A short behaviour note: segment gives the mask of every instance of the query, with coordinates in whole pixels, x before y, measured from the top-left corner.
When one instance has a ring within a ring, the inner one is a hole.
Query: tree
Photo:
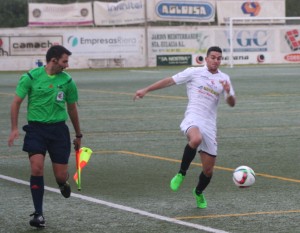
[[[0,15],[0,27],[4,28],[8,28],[21,27],[27,26],[28,18],[28,8],[27,1],[21,0],[2,0],[1,2]]]
[[[300,15],[300,1],[298,0],[286,0],[286,16],[289,17],[299,17]]]

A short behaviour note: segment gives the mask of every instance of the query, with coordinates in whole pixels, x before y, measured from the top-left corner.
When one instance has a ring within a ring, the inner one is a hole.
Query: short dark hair
[[[221,53],[222,55],[222,49],[220,47],[216,46],[214,46],[210,47],[207,51],[207,57],[212,51]]]
[[[65,54],[66,54],[70,56],[72,53],[64,47],[60,45],[53,45],[55,46],[51,46],[47,52],[46,57],[46,62],[48,63],[53,58],[60,59],[64,53]]]

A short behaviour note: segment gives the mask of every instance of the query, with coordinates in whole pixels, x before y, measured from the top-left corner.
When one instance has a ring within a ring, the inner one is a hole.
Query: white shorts
[[[208,153],[208,154],[213,156],[217,156],[217,143],[216,134],[217,132],[216,127],[211,127],[204,121],[194,116],[189,115],[184,118],[180,125],[181,131],[186,135],[190,127],[197,126],[202,136],[202,141],[198,148],[197,147],[197,151],[202,151]]]

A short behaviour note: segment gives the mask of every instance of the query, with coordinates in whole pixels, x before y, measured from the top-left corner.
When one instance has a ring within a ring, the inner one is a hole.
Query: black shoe
[[[67,182],[64,184],[59,186],[59,190],[60,188],[61,193],[65,198],[69,198],[71,194],[71,190],[70,186],[68,182]]]
[[[29,216],[33,216],[34,217],[30,220],[29,224],[34,227],[40,228],[44,228],[45,226],[45,220],[43,216],[41,214],[35,212]]]

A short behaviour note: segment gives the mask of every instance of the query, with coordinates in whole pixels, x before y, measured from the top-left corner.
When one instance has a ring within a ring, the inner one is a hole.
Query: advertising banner
[[[38,59],[44,61],[46,52],[51,45],[62,44],[73,53],[70,59],[70,67],[77,68],[130,67],[190,65],[195,66],[204,65],[207,49],[211,46],[220,46],[223,51],[222,65],[275,64],[300,64],[300,25],[293,25],[241,25],[234,27],[233,33],[229,33],[229,29],[223,26],[171,27],[149,27],[147,37],[143,27],[113,28],[83,28],[75,30],[71,28],[45,28],[41,29],[31,28],[2,29],[0,37],[0,70],[22,70],[36,67]]]
[[[93,21],[92,4],[90,1],[85,3],[60,4],[35,3],[28,3],[29,8],[28,15],[29,26],[86,26],[93,25]]]
[[[157,66],[170,66],[187,65],[192,65],[192,56],[190,55],[158,55],[157,58]]]
[[[3,56],[9,56],[9,37],[5,36],[1,36],[0,34],[0,57]]]
[[[233,36],[231,39],[228,30],[225,29],[221,30],[216,30],[216,38],[218,38],[218,42],[223,49],[223,52],[230,52],[230,42],[232,38],[233,52],[239,53],[254,52],[267,52],[274,51],[274,47],[275,47],[273,38],[275,37],[274,32],[270,27],[237,27],[233,32]]]
[[[198,55],[192,57],[192,64],[198,65],[203,63],[203,59],[208,48],[214,40],[214,30],[207,30],[198,28],[185,28],[184,32],[180,27],[172,28],[168,29],[160,27],[162,28],[149,28],[148,35],[148,44],[149,58],[150,64],[161,64],[163,57],[165,62],[168,60],[164,58],[168,55],[180,57],[172,59],[175,60],[180,60],[184,54],[185,58],[188,55]],[[159,57],[156,55],[161,55]],[[170,60],[170,58],[167,59]]]
[[[100,32],[93,30],[94,31],[87,30],[75,32],[69,31],[64,34],[64,45],[71,51],[75,54],[96,54],[100,57],[104,57],[105,58],[123,55],[134,54],[143,54],[144,48],[143,29],[129,30],[124,29],[114,30],[107,29]]]
[[[224,24],[229,23],[229,17],[245,17],[251,19],[251,21],[240,20],[239,23],[248,24],[260,24],[266,23],[270,22],[266,20],[265,21],[259,20],[255,21],[255,18],[264,17],[285,17],[285,0],[272,0],[274,1],[264,0],[251,1],[241,0],[223,0],[221,1],[217,1],[217,10],[218,24]],[[284,23],[284,20],[278,20],[278,23]]]
[[[241,26],[234,28],[232,38],[230,38],[229,30],[223,29],[215,31],[215,38],[218,38],[216,42],[218,42],[223,51],[223,64],[254,64],[268,62],[270,61],[270,54],[276,53],[276,48],[274,38],[276,38],[276,31],[270,27],[264,27],[250,26],[244,27]],[[233,50],[231,52],[231,44]]]
[[[299,63],[300,61],[300,37],[299,39],[300,31],[300,27],[299,25],[295,25],[288,28],[282,29],[280,31],[280,51],[283,55],[283,58],[285,62]]]
[[[148,17],[149,21],[167,21],[190,22],[215,22],[215,0],[208,0],[204,1],[194,0],[185,1],[177,0],[153,0],[147,1]]]
[[[10,55],[13,56],[21,56],[34,55],[32,56],[41,55],[45,55],[47,50],[53,45],[61,45],[63,41],[62,36],[10,36]]]
[[[129,0],[125,1],[120,1],[116,3],[113,3],[94,1],[93,10],[94,8],[94,17],[95,25],[103,26],[114,25],[125,25],[141,23],[145,23],[145,15],[144,0]]]

